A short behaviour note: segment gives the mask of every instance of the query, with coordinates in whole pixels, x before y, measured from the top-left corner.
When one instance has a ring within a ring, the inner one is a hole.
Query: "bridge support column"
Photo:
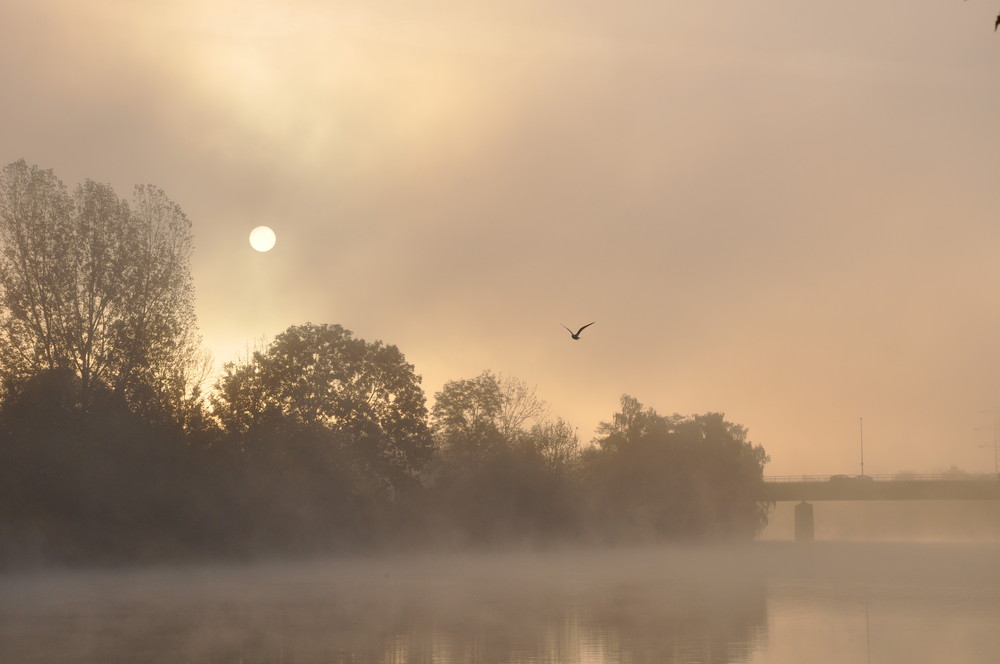
[[[814,526],[813,505],[804,501],[795,506],[794,517],[794,535],[796,541],[814,541]]]

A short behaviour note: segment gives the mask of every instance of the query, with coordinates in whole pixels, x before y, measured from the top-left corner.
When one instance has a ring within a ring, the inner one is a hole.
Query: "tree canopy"
[[[262,350],[255,351],[246,361],[227,364],[212,401],[215,412],[226,432],[243,436],[280,417],[301,425],[319,427],[337,436],[331,439],[362,473],[387,487],[398,489],[414,483],[419,472],[430,458],[432,448],[426,420],[427,411],[419,377],[396,346],[354,338],[349,330],[334,324],[308,324],[289,327]]]
[[[488,370],[473,378],[448,381],[436,395],[431,420],[433,429],[438,442],[442,447],[475,455],[485,454],[493,446],[513,443],[528,432],[531,425],[539,424],[548,412],[548,405],[536,396],[535,389],[512,376],[496,375]]]
[[[193,229],[180,207],[155,186],[138,186],[126,201],[107,185],[87,180],[70,193],[53,173],[21,161],[6,166],[0,174],[0,535],[0,560],[47,555],[60,562],[163,559],[167,555],[306,553],[383,545],[433,545],[444,541],[489,547],[555,541],[633,541],[646,538],[753,537],[766,523],[769,504],[762,499],[763,448],[750,442],[746,429],[717,414],[664,416],[625,394],[619,411],[599,426],[593,445],[581,449],[575,427],[549,413],[549,407],[524,380],[485,371],[475,377],[445,382],[428,414],[420,377],[396,346],[360,339],[338,324],[294,324],[246,357],[226,364],[207,398],[198,389],[207,366],[198,342],[190,267]]]
[[[85,401],[101,386],[125,396],[137,408],[166,412],[180,403],[193,386],[200,351],[195,322],[190,259],[192,248],[191,224],[178,205],[169,200],[161,189],[148,185],[136,187],[131,203],[119,198],[110,186],[87,180],[70,194],[51,170],[43,170],[22,160],[7,165],[0,174],[0,370],[9,389],[43,370],[67,369],[80,378],[81,398]]]
[[[448,381],[436,395],[431,420],[437,448],[437,458],[427,485],[434,497],[437,513],[444,516],[459,539],[475,544],[492,544],[513,539],[556,539],[573,531],[577,520],[573,510],[573,475],[579,447],[574,430],[561,419],[547,419],[548,405],[536,395],[535,389],[518,379],[485,371],[474,378]]]
[[[590,495],[592,527],[612,537],[656,537],[755,536],[766,524],[770,504],[763,500],[763,467],[769,460],[763,448],[750,442],[745,427],[726,421],[721,412],[687,417],[679,415],[663,416],[627,394],[621,397],[621,410],[598,428],[597,446],[588,450],[583,461],[587,484],[594,490]]]

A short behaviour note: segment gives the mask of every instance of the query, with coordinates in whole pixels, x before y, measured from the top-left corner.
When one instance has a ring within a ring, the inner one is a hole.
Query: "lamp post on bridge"
[[[992,429],[993,433],[993,441],[992,445],[979,445],[980,448],[992,448],[994,451],[994,473],[997,479],[1000,480],[1000,410],[996,409],[992,411],[994,420]],[[984,428],[978,428],[975,430],[984,430]]]
[[[994,473],[1000,481],[1000,441],[998,438],[997,428],[995,425],[994,430],[994,440],[992,445],[979,445],[980,448],[992,448],[994,451]]]
[[[865,477],[864,470],[864,458],[863,435],[863,417],[859,417],[860,437],[860,445],[861,461],[860,465],[861,471],[861,477]]]

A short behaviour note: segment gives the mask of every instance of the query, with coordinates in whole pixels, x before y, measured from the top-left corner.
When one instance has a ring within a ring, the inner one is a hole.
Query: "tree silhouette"
[[[764,450],[720,414],[662,416],[625,394],[620,411],[598,429],[597,445],[581,452],[575,430],[562,419],[548,420],[548,406],[522,380],[486,371],[472,379],[448,381],[437,395],[430,419],[418,375],[395,346],[358,339],[340,325],[293,325],[245,359],[226,364],[206,407],[199,386],[210,365],[198,348],[190,270],[191,224],[179,207],[153,186],[137,186],[130,201],[119,198],[110,186],[87,180],[69,193],[55,175],[21,160],[0,171],[0,563],[41,552],[60,562],[162,559],[170,555],[317,551],[390,542],[409,544],[445,531],[461,543],[500,545],[590,534],[601,538],[751,536],[765,524],[769,505],[761,499]]]
[[[161,558],[190,547],[207,524],[195,507],[202,500],[193,494],[209,483],[193,488],[190,479],[197,474],[193,449],[175,428],[155,425],[133,412],[122,397],[105,388],[95,388],[87,405],[80,402],[80,378],[68,369],[45,370],[27,380],[16,392],[7,393],[0,409],[0,524],[0,561],[26,558],[35,563],[111,562]]]
[[[433,497],[433,512],[448,520],[461,539],[476,544],[497,544],[503,542],[544,539],[563,536],[573,531],[576,522],[571,482],[577,451],[576,433],[561,419],[553,422],[544,419],[549,408],[527,384],[516,378],[485,371],[475,378],[449,381],[436,396],[432,416],[432,426],[439,453],[428,479],[429,490]]]
[[[492,373],[485,371],[475,378],[448,381],[440,392],[435,395],[435,403],[432,410],[431,423],[435,438],[440,449],[473,457],[480,457],[493,447],[501,444],[504,439],[500,429],[500,417],[503,407],[503,399],[499,383]]]
[[[263,350],[256,351],[244,362],[227,364],[211,402],[221,424],[231,435],[246,436],[277,418],[284,418],[299,425],[322,428],[338,435],[330,440],[342,450],[343,458],[359,473],[385,490],[397,491],[417,484],[417,475],[431,456],[431,443],[426,421],[427,412],[419,378],[397,347],[355,338],[340,325],[305,324],[288,328]]]
[[[529,432],[528,439],[544,460],[547,466],[553,470],[574,470],[579,456],[579,442],[575,431],[567,422],[557,417],[554,421],[547,421],[534,425]]]
[[[66,369],[78,376],[83,401],[104,386],[125,397],[133,407],[162,415],[179,406],[190,393],[200,361],[193,305],[193,286],[189,266],[192,244],[190,223],[179,207],[153,186],[136,187],[131,205],[117,196],[110,186],[87,180],[70,195],[54,173],[20,161],[7,165],[0,174],[0,324],[0,370],[9,389],[41,371]]]
[[[590,490],[587,494],[590,527],[597,536],[610,538],[739,536],[753,538],[766,524],[770,504],[763,499],[763,467],[769,460],[763,448],[750,442],[743,427],[726,421],[720,412],[684,418],[680,415],[662,416],[625,394],[621,400],[622,410],[599,427],[598,446],[587,450],[582,459],[582,477]]]
[[[435,396],[435,404],[432,411],[432,426],[439,445],[443,448],[453,448],[475,454],[485,453],[491,446],[499,444],[511,445],[529,432],[531,426],[541,424],[548,411],[547,403],[537,397],[535,389],[519,379],[485,371],[475,378],[448,381]]]
[[[681,418],[676,415],[672,417],[659,416],[654,409],[644,407],[636,398],[629,395],[623,395],[620,399],[621,412],[613,414],[611,422],[600,422],[597,430],[598,436],[597,441],[601,448],[607,450],[619,450],[626,449],[644,437],[650,435],[656,429],[668,429]]]

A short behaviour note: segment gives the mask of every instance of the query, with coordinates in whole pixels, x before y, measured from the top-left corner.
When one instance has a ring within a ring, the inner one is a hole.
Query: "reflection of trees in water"
[[[590,649],[597,661],[659,662],[663,661],[728,663],[748,660],[754,649],[766,637],[767,617],[763,582],[758,580],[721,588],[701,584],[675,585],[659,588],[622,587],[594,605],[588,621],[593,645]]]
[[[761,577],[744,569],[744,576],[696,571],[667,555],[640,560],[613,556],[581,564],[568,557],[537,563],[537,559],[451,558],[386,567],[383,562],[333,563],[269,570],[257,568],[64,576],[25,581],[0,578],[0,648],[0,661],[129,662],[265,663],[540,662],[743,662],[766,636],[765,588]],[[59,634],[59,639],[37,638],[42,633]]]
[[[766,635],[766,608],[763,582],[757,580],[723,588],[697,583],[690,584],[658,583],[649,585],[595,586],[582,590],[550,590],[541,596],[499,592],[472,597],[467,605],[416,609],[422,620],[431,622],[414,631],[411,623],[398,633],[385,635],[385,649],[380,656],[371,652],[372,661],[451,662],[705,662],[722,663],[746,661]]]
[[[767,625],[764,583],[759,579],[719,585],[701,580],[693,582],[675,580],[610,585],[602,583],[570,587],[533,582],[525,586],[510,582],[480,583],[449,589],[413,587],[404,601],[387,597],[360,613],[344,612],[334,623],[352,628],[340,632],[340,646],[353,641],[352,654],[343,661],[388,662],[705,662],[722,663],[746,661],[765,637]]]

